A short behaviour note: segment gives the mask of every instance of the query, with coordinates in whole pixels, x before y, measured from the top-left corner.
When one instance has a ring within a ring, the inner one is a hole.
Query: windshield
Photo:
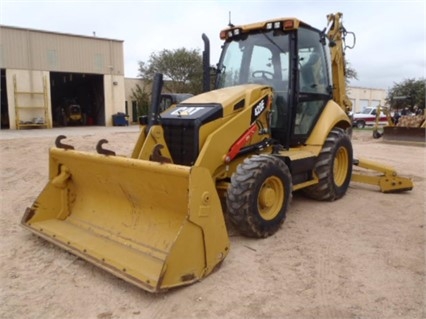
[[[285,90],[288,84],[289,70],[289,44],[288,35],[281,33],[275,36],[273,31],[267,31],[269,32],[245,35],[238,39],[225,43],[218,69],[217,88],[221,88],[243,84],[252,83],[264,84],[272,86],[276,92]]]
[[[376,113],[375,110],[372,109],[372,108],[366,107],[368,108],[364,108],[361,112],[357,112],[360,114],[367,114],[367,115],[371,113],[371,114],[375,114]]]

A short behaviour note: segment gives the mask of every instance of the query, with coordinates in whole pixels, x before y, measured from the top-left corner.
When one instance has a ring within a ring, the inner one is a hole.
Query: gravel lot
[[[0,290],[0,318],[94,318],[98,319],[119,318],[340,318],[426,318],[425,300],[425,193],[426,147],[388,144],[371,138],[371,131],[355,131],[353,138],[355,156],[365,157],[391,165],[402,175],[412,178],[415,184],[414,191],[398,194],[383,194],[373,187],[352,183],[345,197],[335,202],[315,202],[295,193],[284,226],[272,237],[261,240],[248,239],[240,236],[230,227],[231,251],[219,270],[199,283],[160,294],[152,295],[129,284],[29,233],[18,224],[26,207],[30,206],[47,181],[48,150],[57,135],[66,134],[69,142],[81,150],[93,150],[98,139],[105,138],[109,140],[108,148],[129,156],[138,134],[138,126],[103,128],[98,127],[0,132],[1,203],[0,222]]]

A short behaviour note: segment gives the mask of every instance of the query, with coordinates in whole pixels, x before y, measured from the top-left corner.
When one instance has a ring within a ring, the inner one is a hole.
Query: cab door
[[[297,32],[297,42],[296,49],[297,63],[294,81],[295,81],[296,92],[293,102],[293,124],[290,145],[293,146],[302,144],[306,141],[328,101],[332,98],[332,89],[330,68],[328,62],[329,51],[325,39],[318,30],[305,28],[299,28]]]

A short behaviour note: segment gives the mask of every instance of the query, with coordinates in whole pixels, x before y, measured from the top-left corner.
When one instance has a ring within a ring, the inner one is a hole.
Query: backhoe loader
[[[352,107],[345,90],[344,38],[347,33],[341,24],[342,14],[329,14],[327,29],[320,31],[295,18],[282,18],[246,25],[229,27],[219,33],[224,45],[215,73],[214,89],[210,90],[209,40],[204,34],[204,92],[160,113],[159,107],[162,79],[160,74],[155,75],[151,109],[130,157],[119,156],[103,146],[108,142],[102,138],[96,146],[97,153],[83,152],[64,142],[66,136],[58,136],[55,147],[50,149],[49,182],[30,208],[26,210],[21,223],[32,232],[133,284],[153,293],[196,282],[213,272],[229,253],[230,245],[224,213],[242,235],[258,238],[268,237],[275,233],[284,222],[293,192],[300,191],[316,200],[331,201],[344,197],[351,180],[374,184],[384,192],[406,191],[413,188],[411,180],[399,176],[390,168],[363,160],[354,160],[350,136],[351,122],[347,114]],[[351,172],[353,165],[379,170],[379,176],[365,176]]]
[[[398,123],[395,123],[394,118],[392,118],[389,108],[378,105],[376,109],[376,119],[373,128],[373,138],[377,139],[383,137],[384,140],[392,142],[413,143],[420,145],[426,143],[426,123],[424,115],[414,115],[416,116],[407,115],[398,117]],[[385,115],[387,119],[387,124],[379,132],[379,125],[381,114]]]

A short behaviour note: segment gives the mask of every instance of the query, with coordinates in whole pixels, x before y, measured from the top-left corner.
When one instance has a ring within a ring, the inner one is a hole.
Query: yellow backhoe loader
[[[401,116],[397,124],[395,125],[388,125],[383,127],[383,139],[390,142],[411,143],[415,145],[426,145],[426,121],[424,115],[409,115],[407,116]]]
[[[329,15],[327,29],[320,31],[295,18],[284,18],[240,26],[230,26],[219,34],[224,43],[215,78],[215,87],[210,91],[209,40],[204,34],[204,92],[158,114],[162,77],[159,73],[154,80],[151,110],[130,157],[117,156],[114,151],[103,148],[107,140],[100,140],[96,147],[97,153],[82,152],[63,142],[65,136],[59,136],[50,151],[49,182],[22,219],[22,224],[36,234],[131,283],[151,292],[157,292],[195,282],[212,273],[228,254],[230,245],[224,217],[225,213],[241,234],[258,238],[272,236],[283,223],[294,191],[300,191],[315,199],[331,202],[344,196],[351,180],[377,185],[384,193],[410,190],[413,186],[411,180],[397,176],[393,170],[382,165],[361,160],[354,160],[350,136],[351,122],[347,114],[352,107],[345,90],[344,38],[347,33],[341,23],[342,16],[338,13]],[[352,173],[353,164],[380,172],[373,177]]]
[[[377,139],[383,136],[384,140],[392,142],[392,141],[405,143],[410,142],[416,143],[419,145],[426,143],[426,123],[424,115],[411,115],[399,116],[397,124],[392,117],[389,108],[379,105],[376,107],[376,117],[375,124],[373,127],[373,138]],[[387,119],[387,124],[380,131],[379,124],[381,114],[385,115]]]
[[[383,129],[380,133],[380,121],[382,117],[382,113],[386,118],[387,124],[386,126],[394,127],[395,125],[394,120],[392,117],[391,112],[389,108],[381,105],[379,104],[376,108],[376,116],[373,128],[373,135],[372,133],[373,138],[377,139],[383,136]]]

